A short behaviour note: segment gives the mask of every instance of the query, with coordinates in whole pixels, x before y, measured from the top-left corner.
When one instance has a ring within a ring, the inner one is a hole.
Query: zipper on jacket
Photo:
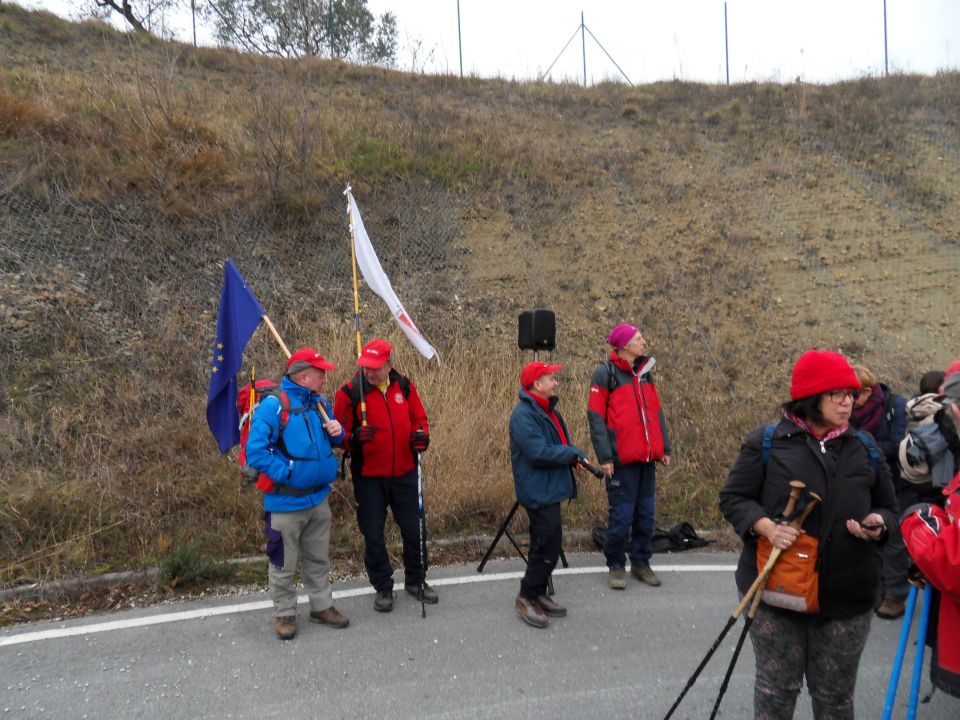
[[[647,449],[647,462],[650,462],[652,458],[652,449],[648,427],[648,423],[646,413],[646,403],[641,386],[642,382],[639,376],[634,373],[633,374],[637,381],[636,394],[640,396],[637,402],[643,425]]]
[[[390,425],[391,433],[391,477],[396,477],[395,466],[396,468],[396,456],[395,433],[393,420],[389,402],[386,400],[392,383],[388,383],[387,389],[381,393],[383,397]]]
[[[825,445],[824,440],[820,439],[819,441],[821,452],[824,456],[827,452]]]

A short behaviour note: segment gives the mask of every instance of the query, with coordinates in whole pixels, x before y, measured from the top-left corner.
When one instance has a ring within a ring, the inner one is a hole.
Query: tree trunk
[[[136,32],[148,33],[148,31],[138,19],[134,15],[130,4],[130,0],[122,0],[119,6],[115,0],[96,0],[97,5],[101,7],[110,7],[118,13],[122,15],[133,28]]]

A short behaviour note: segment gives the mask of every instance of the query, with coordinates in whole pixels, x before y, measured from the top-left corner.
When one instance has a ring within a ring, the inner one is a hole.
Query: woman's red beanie
[[[845,357],[835,352],[811,350],[802,354],[793,367],[790,391],[791,399],[796,400],[814,396],[827,391],[848,388],[859,389],[861,384],[855,372]]]

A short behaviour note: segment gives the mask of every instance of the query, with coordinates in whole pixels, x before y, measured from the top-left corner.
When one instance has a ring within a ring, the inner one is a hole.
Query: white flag
[[[348,185],[346,192],[349,202],[351,225],[357,264],[368,286],[384,300],[406,336],[423,356],[429,359],[437,354],[435,348],[426,341],[406,311],[393,289],[391,284],[380,263],[365,229],[359,210]]]

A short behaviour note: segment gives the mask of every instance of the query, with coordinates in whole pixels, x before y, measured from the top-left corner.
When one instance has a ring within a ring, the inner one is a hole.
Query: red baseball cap
[[[520,384],[522,388],[526,389],[533,385],[536,380],[545,375],[557,372],[564,366],[560,364],[549,365],[541,361],[534,361],[524,366],[520,374]]]
[[[303,348],[293,353],[288,360],[287,367],[287,375],[291,375],[308,368],[312,367],[326,371],[338,369],[336,365],[328,361],[318,352],[313,348]]]
[[[392,350],[392,346],[384,340],[380,339],[374,339],[363,346],[357,362],[358,366],[376,369],[383,367],[389,361]]]

